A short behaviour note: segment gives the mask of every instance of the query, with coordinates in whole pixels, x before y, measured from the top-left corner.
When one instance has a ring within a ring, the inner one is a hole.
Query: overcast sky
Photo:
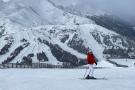
[[[134,22],[134,26],[135,24],[135,0],[53,0],[55,1],[59,1],[59,3],[61,3],[67,6],[72,4],[75,5],[79,5],[81,9],[82,8],[86,8],[85,7],[89,8],[93,8],[101,10],[108,12],[112,14],[118,15],[119,17],[124,18],[124,19],[129,21],[130,22]]]
[[[84,10],[88,9],[92,9],[90,8],[97,10],[105,11],[106,12],[110,12],[108,13],[116,15],[128,21],[129,22],[133,22],[131,23],[135,25],[135,0],[50,0],[57,3],[58,4],[62,4],[63,6],[67,6],[74,5],[80,8],[80,9],[84,9]],[[6,2],[9,1],[11,0],[3,0],[4,1]],[[2,0],[0,0],[1,2]]]

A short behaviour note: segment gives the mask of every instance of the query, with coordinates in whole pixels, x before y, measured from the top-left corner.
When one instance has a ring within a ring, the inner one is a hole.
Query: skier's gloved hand
[[[97,65],[97,62],[94,63]]]

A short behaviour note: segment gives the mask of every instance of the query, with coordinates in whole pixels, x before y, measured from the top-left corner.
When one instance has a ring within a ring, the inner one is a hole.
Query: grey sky
[[[87,9],[87,11],[91,11],[88,9],[95,9],[95,11],[97,10],[101,11],[99,10],[106,12],[110,12],[108,13],[116,15],[128,21],[129,22],[133,22],[131,23],[135,25],[135,0],[50,0],[57,3],[58,4],[62,4],[63,6],[67,6],[74,5],[78,7],[80,10],[81,8],[83,12],[84,11]],[[5,1],[10,1],[8,0],[3,0]],[[1,4],[2,2],[0,2],[0,3]],[[3,1],[1,0],[0,0],[1,1]]]
[[[122,18],[130,22],[133,22],[134,26],[135,24],[135,0],[56,0],[54,1],[59,1],[59,3],[60,3],[67,6],[72,4],[75,5],[80,6],[80,8],[84,8],[88,7],[86,8],[91,8],[105,11],[115,15],[117,15]]]

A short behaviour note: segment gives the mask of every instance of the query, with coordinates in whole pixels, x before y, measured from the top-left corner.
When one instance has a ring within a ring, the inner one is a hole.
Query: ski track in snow
[[[4,70],[6,69],[0,70],[0,90],[134,90],[135,86],[134,87],[135,79],[134,80],[135,72],[135,68],[133,67],[131,68],[116,68],[100,69],[96,69],[95,72],[95,77],[104,77],[108,79],[106,80],[82,80],[79,78],[83,78],[85,71],[85,69],[10,69]]]

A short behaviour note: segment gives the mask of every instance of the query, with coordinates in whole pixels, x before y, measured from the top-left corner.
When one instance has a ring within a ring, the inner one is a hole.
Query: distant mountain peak
[[[100,15],[96,16],[96,19],[91,18],[91,15],[88,17],[75,10],[76,11],[63,7],[62,7],[53,2],[49,0],[42,0],[38,1],[32,0],[12,0],[11,2],[5,3],[1,3],[0,14],[1,18],[0,19],[0,59],[1,57],[0,63],[6,64],[7,63],[20,63],[27,64],[41,62],[58,65],[57,64],[63,65],[61,64],[67,63],[75,66],[82,65],[86,64],[86,53],[91,49],[98,61],[106,60],[106,58],[135,58],[135,42],[122,34],[113,30],[117,29],[121,29],[119,27],[126,25],[115,21],[114,23],[112,19],[104,18]],[[102,21],[106,21],[100,24]],[[112,26],[109,29],[108,26]],[[128,29],[122,29],[127,30]],[[126,27],[129,28],[131,27]]]

